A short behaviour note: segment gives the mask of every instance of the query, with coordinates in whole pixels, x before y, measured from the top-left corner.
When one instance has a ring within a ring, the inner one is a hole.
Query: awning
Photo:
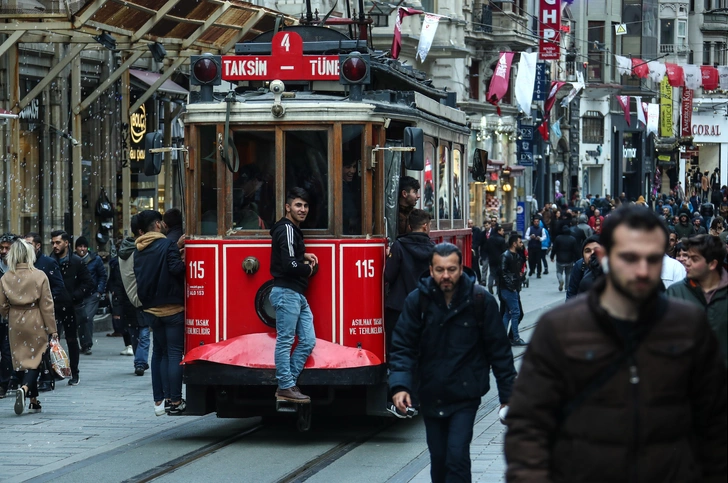
[[[158,89],[157,91],[172,95],[187,96],[190,92],[174,82],[170,80],[165,80]],[[162,74],[145,71],[133,69],[129,69],[129,73],[137,79],[149,86],[153,85],[160,77]]]

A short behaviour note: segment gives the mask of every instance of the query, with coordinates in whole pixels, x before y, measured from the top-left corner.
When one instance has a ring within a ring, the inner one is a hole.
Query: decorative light
[[[509,192],[512,190],[512,186],[508,183],[506,183],[502,185],[502,190],[505,192]]]

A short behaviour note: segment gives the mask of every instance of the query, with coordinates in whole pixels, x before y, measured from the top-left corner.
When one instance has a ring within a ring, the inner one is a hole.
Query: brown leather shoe
[[[278,389],[276,392],[276,396],[277,400],[279,400],[297,403],[310,403],[310,397],[302,394],[296,386],[286,389]]]

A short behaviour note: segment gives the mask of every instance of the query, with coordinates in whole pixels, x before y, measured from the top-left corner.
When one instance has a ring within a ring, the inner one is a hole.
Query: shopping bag
[[[66,352],[57,340],[52,339],[50,343],[50,357],[53,370],[62,378],[66,378],[71,376],[70,361]]]

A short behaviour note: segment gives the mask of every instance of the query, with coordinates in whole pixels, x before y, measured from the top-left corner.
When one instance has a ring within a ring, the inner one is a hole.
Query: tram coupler
[[[311,403],[298,403],[282,400],[276,400],[276,412],[281,413],[294,413],[297,415],[296,428],[301,432],[307,431],[311,428],[312,412],[312,407]]]

